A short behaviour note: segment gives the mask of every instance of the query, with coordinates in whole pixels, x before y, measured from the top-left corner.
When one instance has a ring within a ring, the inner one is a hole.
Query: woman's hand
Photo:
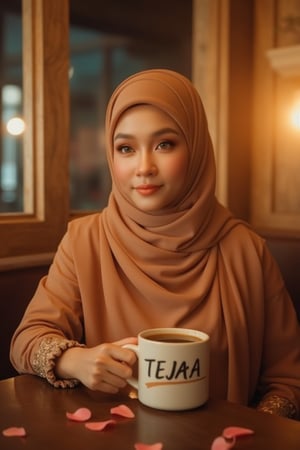
[[[127,379],[132,376],[132,367],[136,361],[136,356],[134,352],[128,349],[121,347],[126,344],[137,344],[137,338],[133,337],[123,339],[113,343],[104,343],[92,348],[80,347],[73,347],[66,350],[56,362],[55,372],[58,378],[75,378],[90,389],[102,391],[108,393],[116,393],[127,384]]]

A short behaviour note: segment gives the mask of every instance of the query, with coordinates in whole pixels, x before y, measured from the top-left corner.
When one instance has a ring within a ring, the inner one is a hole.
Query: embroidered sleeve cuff
[[[34,371],[40,376],[47,379],[47,381],[55,387],[60,388],[71,388],[77,386],[79,383],[79,381],[75,379],[58,379],[55,374],[55,360],[60,357],[63,352],[69,348],[74,347],[85,346],[73,340],[61,339],[51,336],[53,337],[48,337],[42,340],[38,350],[34,357],[32,365]]]
[[[289,400],[280,396],[274,395],[275,396],[270,396],[264,399],[258,404],[257,409],[264,412],[281,416],[294,419],[297,418],[297,410],[295,405]]]

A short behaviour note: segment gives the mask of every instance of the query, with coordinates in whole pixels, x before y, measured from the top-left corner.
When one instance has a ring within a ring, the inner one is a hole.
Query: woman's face
[[[174,205],[182,191],[186,182],[189,154],[185,138],[177,124],[166,114],[157,108],[149,105],[138,105],[127,110],[121,117],[116,127],[113,138],[113,173],[119,188],[125,197],[139,209],[146,212],[157,211]]]

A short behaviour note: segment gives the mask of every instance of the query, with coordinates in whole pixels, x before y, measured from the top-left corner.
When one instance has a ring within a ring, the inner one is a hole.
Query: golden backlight
[[[291,114],[291,122],[294,128],[300,131],[300,92],[297,92],[292,109]]]

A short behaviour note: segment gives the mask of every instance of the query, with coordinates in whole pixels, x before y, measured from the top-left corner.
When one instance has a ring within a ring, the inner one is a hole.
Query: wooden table
[[[116,395],[107,395],[97,392],[93,392],[84,387],[63,390],[53,388],[44,380],[34,376],[24,375],[0,381],[0,431],[11,426],[24,426],[28,436],[21,438],[0,436],[0,450],[28,450],[133,450],[136,442],[152,443],[163,442],[163,450],[210,450],[213,439],[220,434],[225,427],[234,425],[252,428],[256,433],[252,436],[238,438],[234,449],[269,450],[300,450],[300,422],[270,415],[227,402],[210,401],[204,406],[193,411],[179,412],[165,412],[145,407],[136,399],[128,397],[128,392]],[[87,430],[82,423],[70,422],[65,416],[66,411],[73,412],[80,407],[88,407],[93,413],[92,421],[111,419],[110,408],[122,403],[127,405],[135,412],[135,418],[129,419],[118,417],[116,425],[101,432]]]

